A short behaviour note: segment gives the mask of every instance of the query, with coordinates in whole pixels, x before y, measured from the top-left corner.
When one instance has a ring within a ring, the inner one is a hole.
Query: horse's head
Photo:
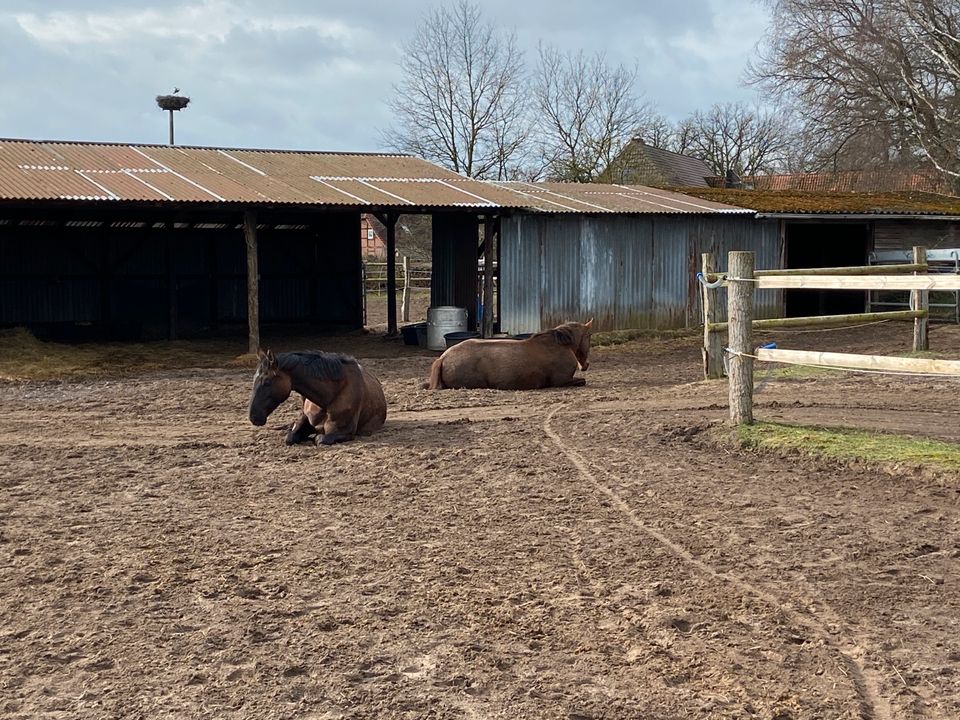
[[[558,327],[554,330],[557,340],[560,344],[569,346],[574,353],[580,370],[584,371],[588,370],[591,331],[593,318],[586,323],[569,322]]]
[[[254,377],[253,386],[249,407],[249,416],[251,423],[257,426],[265,425],[268,416],[290,395],[292,389],[290,376],[279,368],[276,358],[271,350],[258,349],[258,366]]]

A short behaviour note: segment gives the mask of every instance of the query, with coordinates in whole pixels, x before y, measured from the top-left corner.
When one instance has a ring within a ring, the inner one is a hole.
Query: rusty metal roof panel
[[[118,170],[91,170],[78,173],[89,183],[95,186],[111,199],[127,199],[153,201],[168,199],[167,195],[157,188],[156,180],[162,179],[149,173]]]
[[[499,208],[551,213],[673,214],[678,213],[752,212],[744,209],[668,191],[637,186],[558,183],[483,182],[469,179],[420,159],[407,155],[332,153],[174,146],[11,140],[0,140],[0,200],[99,200],[142,202],[277,204],[395,208]]]
[[[449,207],[478,206],[525,207],[524,197],[462,176],[407,155],[332,153],[46,141],[0,140],[0,200],[93,200],[198,202],[397,207]]]
[[[605,184],[587,184],[542,182],[538,183],[506,182],[497,185],[521,194],[527,199],[529,208],[543,212],[562,213],[675,214],[750,213],[745,209],[700,199],[674,192],[641,186]]]

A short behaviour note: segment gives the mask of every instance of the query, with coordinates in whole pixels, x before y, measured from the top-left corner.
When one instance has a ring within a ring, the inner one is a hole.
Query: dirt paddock
[[[725,383],[700,383],[697,339],[648,340],[593,351],[586,388],[526,393],[419,390],[432,356],[369,338],[349,346],[383,381],[390,405],[387,428],[372,437],[332,448],[284,447],[278,426],[294,419],[294,401],[279,408],[266,428],[253,428],[244,417],[252,372],[244,369],[178,370],[113,380],[0,384],[0,716],[7,718],[759,718],[959,718],[960,705],[960,480],[922,467],[883,468],[798,457],[762,456],[717,443],[704,428],[725,415]],[[758,418],[896,430],[960,441],[957,385],[948,381],[852,376],[769,380],[757,396]],[[909,328],[890,327],[775,338],[784,346],[891,353],[907,349]],[[934,327],[933,348],[960,356],[960,330]]]

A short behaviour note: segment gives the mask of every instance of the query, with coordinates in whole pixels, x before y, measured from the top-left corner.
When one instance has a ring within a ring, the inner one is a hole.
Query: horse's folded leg
[[[570,379],[570,380],[563,384],[563,386],[568,387],[580,387],[586,385],[586,380],[581,377],[575,377]]]
[[[310,423],[308,418],[302,413],[292,426],[287,435],[285,441],[287,445],[293,445],[304,441],[317,431]]]
[[[319,433],[314,440],[317,446],[325,445],[329,446],[337,443],[350,441],[354,439],[355,435],[354,433],[338,430],[331,431],[333,432]]]

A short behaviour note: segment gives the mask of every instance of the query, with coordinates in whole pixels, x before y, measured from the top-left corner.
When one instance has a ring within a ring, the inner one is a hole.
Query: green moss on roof
[[[960,215],[960,198],[917,192],[830,192],[749,190],[714,188],[683,188],[676,191],[698,198],[755,210],[762,213],[859,213]]]

